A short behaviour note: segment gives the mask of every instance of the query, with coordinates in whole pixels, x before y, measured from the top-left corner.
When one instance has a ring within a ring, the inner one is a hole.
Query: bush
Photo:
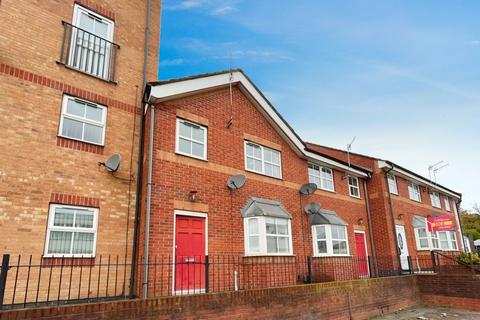
[[[460,262],[468,264],[472,264],[471,263],[480,265],[480,257],[478,253],[472,253],[470,254],[462,252],[462,253],[457,256],[457,258]]]

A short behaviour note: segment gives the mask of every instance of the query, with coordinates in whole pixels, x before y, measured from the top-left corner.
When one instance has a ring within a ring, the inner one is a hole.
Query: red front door
[[[175,291],[190,293],[198,293],[205,289],[205,218],[189,216],[177,215],[176,218],[175,269]]]
[[[357,253],[358,265],[357,263],[358,267],[359,276],[362,277],[368,277],[369,275],[368,260],[366,246],[365,237],[365,233],[355,232],[355,238]]]

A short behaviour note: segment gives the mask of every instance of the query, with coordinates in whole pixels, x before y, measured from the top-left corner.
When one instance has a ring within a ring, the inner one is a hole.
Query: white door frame
[[[205,293],[205,289],[181,290],[175,290],[176,282],[175,284],[176,263],[175,255],[176,243],[176,220],[177,216],[183,216],[198,217],[205,218],[205,255],[208,255],[208,214],[205,212],[201,212],[181,210],[175,209],[174,212],[173,235],[173,239],[174,239],[172,247],[172,253],[173,251],[172,258],[172,294],[175,295],[191,294],[200,293]]]

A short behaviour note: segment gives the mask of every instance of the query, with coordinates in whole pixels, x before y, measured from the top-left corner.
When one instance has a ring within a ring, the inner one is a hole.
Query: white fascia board
[[[202,77],[155,85],[151,85],[151,90],[147,103],[156,103],[187,95],[194,93],[210,90],[214,88],[227,86],[231,83],[241,83],[253,100],[263,109],[290,141],[300,154],[305,157],[313,159],[342,170],[350,172],[361,177],[368,177],[368,174],[359,170],[353,169],[343,164],[316,154],[305,150],[305,145],[297,136],[252,83],[242,72],[235,71],[230,74],[229,72],[215,75],[209,75]]]
[[[349,167],[348,166],[317,154],[309,151],[304,150],[304,153],[308,160],[315,163],[317,161],[327,165],[334,168],[339,169],[348,173],[350,173],[355,176],[362,177],[368,177],[370,176],[366,173],[362,171]]]
[[[456,199],[460,199],[462,197],[460,197],[456,194],[437,185],[426,179],[421,179],[418,177],[395,166],[393,166],[393,167],[383,160],[378,160],[378,165],[380,169],[386,168],[391,169],[392,169],[391,172],[394,172],[399,174],[403,176],[420,184],[422,184],[432,188],[436,190],[446,194]]]

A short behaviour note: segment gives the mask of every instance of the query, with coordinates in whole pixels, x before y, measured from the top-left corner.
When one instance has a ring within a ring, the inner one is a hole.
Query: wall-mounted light
[[[357,221],[358,226],[359,225],[363,225],[364,223],[364,219],[363,218],[359,218]]]
[[[403,220],[404,216],[404,214],[399,214],[398,216],[398,220]]]
[[[195,202],[197,198],[197,191],[191,191],[190,190],[189,195],[188,197],[191,202]]]

